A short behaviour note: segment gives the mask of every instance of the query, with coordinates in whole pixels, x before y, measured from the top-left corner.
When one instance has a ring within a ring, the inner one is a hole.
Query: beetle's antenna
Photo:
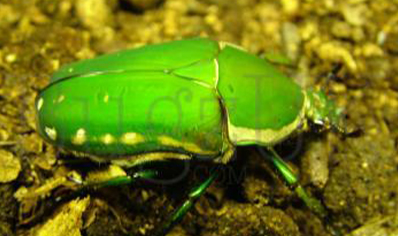
[[[343,129],[345,128],[339,127],[332,127],[332,131],[333,130],[339,134],[344,138],[352,138],[359,137],[364,134],[364,133],[363,129],[356,127],[350,127]]]
[[[330,72],[327,74],[326,79],[326,83],[323,87],[322,85],[322,90],[326,92],[327,95],[329,93],[330,83],[331,81],[335,81],[340,80],[342,79],[337,75],[341,70],[343,66],[342,62],[337,64],[335,64]]]
[[[332,129],[341,134],[344,138],[349,137],[358,137],[362,135],[363,134],[363,130],[359,128],[350,127],[348,128],[343,128],[343,126],[342,126],[336,125],[338,126],[332,126]],[[336,63],[338,64],[335,64],[331,71],[328,73],[325,87],[326,94],[328,94],[330,86],[330,82],[333,81],[340,81],[343,79],[337,75],[341,70],[344,64],[340,63]],[[339,119],[345,119],[341,116],[344,116],[341,112],[340,114],[341,118]]]

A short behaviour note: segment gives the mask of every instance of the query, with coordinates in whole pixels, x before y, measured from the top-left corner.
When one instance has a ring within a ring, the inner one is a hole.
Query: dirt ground
[[[87,193],[59,202],[56,198],[69,191],[64,177],[74,171],[85,172],[98,165],[90,163],[74,163],[43,141],[35,131],[35,113],[34,102],[38,92],[47,85],[52,74],[61,66],[70,62],[137,46],[199,36],[234,43],[261,57],[269,53],[286,55],[293,64],[286,72],[304,87],[320,86],[345,110],[347,127],[357,127],[362,133],[354,137],[346,137],[330,132],[321,134],[305,133],[288,141],[277,148],[299,174],[303,186],[324,203],[329,215],[323,219],[310,212],[290,188],[286,187],[270,165],[251,148],[238,149],[238,158],[225,168],[221,177],[197,203],[195,207],[168,235],[276,235],[346,235],[357,236],[398,235],[398,159],[396,148],[398,121],[398,0],[367,1],[363,0],[273,0],[119,0],[6,0],[0,1],[0,235],[83,235],[87,236],[114,235],[152,235],[182,199],[194,179],[203,177],[201,173],[191,173],[179,183],[169,186],[141,182],[136,186],[113,187]],[[343,65],[335,79],[327,79],[327,75],[338,65]]]

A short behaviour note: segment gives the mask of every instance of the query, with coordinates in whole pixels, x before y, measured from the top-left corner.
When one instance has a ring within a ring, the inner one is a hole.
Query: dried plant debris
[[[389,215],[382,218],[378,217],[370,220],[364,224],[364,225],[350,233],[348,236],[375,236],[398,235],[398,217],[397,213],[394,215]]]
[[[70,202],[60,207],[59,211],[55,213],[52,217],[43,224],[37,226],[30,230],[30,236],[51,236],[55,235],[64,236],[80,236],[82,235],[80,231],[83,226],[83,220],[82,216],[88,207],[90,203],[90,199],[91,198],[87,197],[83,199],[77,199]]]
[[[6,183],[15,180],[18,176],[21,170],[21,165],[19,159],[16,157],[10,152],[3,150],[0,149],[0,183]]]

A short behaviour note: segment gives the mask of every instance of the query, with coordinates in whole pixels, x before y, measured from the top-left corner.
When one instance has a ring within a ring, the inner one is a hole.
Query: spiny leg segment
[[[188,195],[187,199],[176,209],[168,219],[164,225],[159,233],[159,235],[164,235],[174,226],[182,220],[182,219],[186,214],[194,205],[197,200],[205,193],[207,189],[214,181],[217,177],[219,173],[220,172],[216,169],[215,169],[206,180],[197,186],[192,189]]]
[[[286,162],[284,161],[272,147],[267,148],[271,153],[271,161],[288,185],[293,188],[296,193],[313,212],[323,218],[327,217],[327,211],[319,200],[311,196],[300,184],[297,177]]]

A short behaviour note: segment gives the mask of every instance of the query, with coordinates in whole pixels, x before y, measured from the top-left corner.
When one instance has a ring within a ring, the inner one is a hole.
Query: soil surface
[[[182,200],[191,186],[206,177],[207,164],[190,163],[190,173],[179,182],[169,185],[147,182],[141,182],[133,186],[114,187],[73,195],[68,182],[73,174],[85,176],[100,165],[64,155],[43,141],[35,130],[35,99],[39,91],[47,85],[52,73],[67,63],[129,48],[184,38],[206,37],[239,45],[248,51],[261,57],[271,54],[286,55],[291,64],[283,69],[304,88],[317,86],[324,89],[346,113],[346,127],[359,129],[358,135],[347,137],[332,132],[300,134],[277,147],[278,152],[286,158],[299,175],[302,186],[325,205],[328,213],[328,218],[321,218],[311,212],[256,151],[255,147],[240,148],[235,159],[223,171],[221,176],[184,218],[168,235],[273,235],[277,236],[302,235],[398,235],[398,158],[397,153],[398,121],[398,0],[330,0],[305,1],[293,0],[163,0],[59,0],[0,0],[0,236],[25,235],[153,235]],[[181,163],[172,164],[164,169],[172,175],[181,171]],[[329,76],[331,71],[341,66],[334,76]]]

